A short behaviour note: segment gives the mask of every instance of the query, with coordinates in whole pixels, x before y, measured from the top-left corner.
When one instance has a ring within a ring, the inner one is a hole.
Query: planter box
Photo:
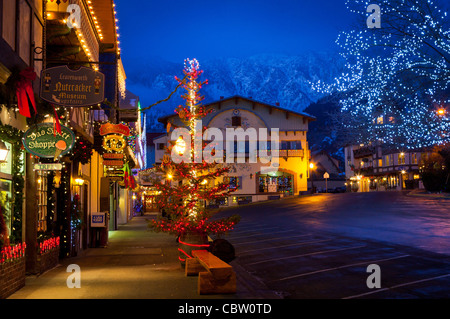
[[[59,247],[57,247],[38,255],[37,258],[37,270],[38,274],[41,274],[48,270],[54,268],[57,264],[58,266],[59,258]]]
[[[21,257],[13,261],[6,262],[0,264],[0,299],[5,299],[18,290],[25,286],[25,257]]]

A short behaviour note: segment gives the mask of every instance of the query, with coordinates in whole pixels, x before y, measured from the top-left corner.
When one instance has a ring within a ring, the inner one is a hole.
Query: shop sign
[[[109,134],[121,134],[125,136],[130,136],[130,129],[127,125],[123,124],[119,124],[105,123],[100,126],[100,132],[99,132],[101,136]]]
[[[108,166],[118,166],[122,167],[124,164],[123,160],[104,160],[103,163],[103,165]]]
[[[62,164],[60,163],[37,163],[39,164],[34,164],[34,170],[61,170],[62,168]]]
[[[108,181],[115,182],[123,182],[123,176],[108,176],[106,177],[110,180]]]
[[[40,96],[42,99],[54,104],[69,107],[79,107],[88,106],[104,102],[104,74],[87,67],[81,67],[76,70],[72,70],[65,66],[58,66],[56,67],[48,68],[41,71],[41,79]]]
[[[104,153],[103,155],[103,159],[122,159],[124,158],[124,154],[122,153]]]
[[[106,213],[98,212],[95,212],[91,213],[91,227],[106,227]]]
[[[75,137],[73,132],[65,126],[61,125],[61,135],[55,129],[53,123],[42,123],[40,124],[34,125],[28,130],[24,134],[22,142],[26,150],[30,153],[39,157],[46,158],[56,158],[61,155],[62,156],[69,152],[73,148],[75,141]]]

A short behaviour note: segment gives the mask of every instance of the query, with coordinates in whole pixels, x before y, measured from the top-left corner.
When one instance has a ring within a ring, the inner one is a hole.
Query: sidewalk
[[[146,219],[153,218],[152,215],[134,217],[128,224],[119,226],[119,230],[110,232],[108,248],[90,248],[80,256],[65,259],[56,267],[39,276],[27,276],[25,287],[13,294],[9,299],[195,299],[218,298],[234,299],[257,298],[277,298],[264,290],[254,278],[237,265],[235,269],[237,277],[237,293],[232,295],[198,295],[197,290],[197,277],[186,277],[178,259],[178,245],[173,236],[148,231]],[[76,264],[80,266],[81,272],[81,288],[67,288],[66,281],[69,275],[66,271],[68,264]]]
[[[431,193],[425,190],[413,190],[406,194],[409,196],[423,197],[427,198],[438,199],[450,199],[450,194],[448,193]]]

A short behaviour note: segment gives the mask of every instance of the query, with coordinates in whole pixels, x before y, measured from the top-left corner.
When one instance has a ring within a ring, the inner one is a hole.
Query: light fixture
[[[310,163],[309,166],[311,169],[314,169],[314,164],[312,163]]]
[[[5,162],[7,158],[9,151],[9,150],[4,142],[0,140],[0,162]]]
[[[173,179],[173,175],[169,173],[168,175],[167,173],[167,178],[168,180],[172,180]]]
[[[74,181],[75,185],[78,186],[82,186],[84,183],[84,179],[81,177],[77,177]]]

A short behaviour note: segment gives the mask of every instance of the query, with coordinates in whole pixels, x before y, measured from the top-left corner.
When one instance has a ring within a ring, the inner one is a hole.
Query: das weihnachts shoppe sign
[[[73,148],[75,141],[75,137],[73,132],[65,126],[61,125],[61,135],[57,132],[52,123],[43,123],[34,125],[24,133],[24,136],[22,141],[25,148],[28,152],[39,157],[46,158],[56,158],[61,155],[62,156],[69,152]]]
[[[58,66],[42,70],[41,75],[40,97],[45,100],[53,104],[69,107],[79,107],[88,106],[104,102],[104,74],[87,67],[81,67],[76,70],[72,70],[65,66]]]

